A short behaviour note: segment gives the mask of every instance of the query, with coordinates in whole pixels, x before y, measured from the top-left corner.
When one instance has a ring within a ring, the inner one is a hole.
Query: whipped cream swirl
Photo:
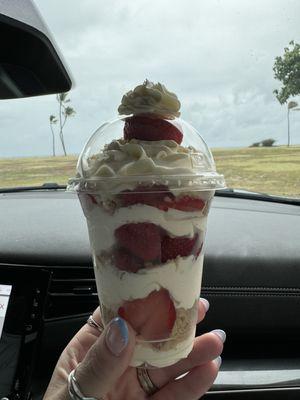
[[[164,85],[160,83],[155,84],[147,80],[143,84],[136,87],[125,94],[122,99],[121,104],[118,109],[119,114],[123,115],[138,114],[155,114],[167,118],[172,118],[180,116],[179,110],[181,105],[176,95],[166,89]]]
[[[88,161],[88,168],[86,169],[87,177],[91,176],[96,177],[116,177],[127,176],[150,175],[167,175],[190,174],[194,174],[193,158],[192,156],[195,151],[192,147],[185,147],[178,145],[175,141],[167,140],[150,142],[146,141],[141,141],[134,139],[127,141],[121,139],[116,140],[105,146],[103,152],[92,156]]]

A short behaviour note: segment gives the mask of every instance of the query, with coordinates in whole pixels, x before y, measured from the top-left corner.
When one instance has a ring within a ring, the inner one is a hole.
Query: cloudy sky
[[[274,80],[272,68],[275,56],[283,54],[283,48],[293,39],[300,42],[300,1],[296,0],[79,0],[34,0],[44,17],[74,77],[76,87],[69,93],[77,115],[66,124],[65,134],[68,153],[78,153],[91,133],[104,121],[115,117],[117,108],[123,93],[146,79],[163,82],[170,90],[176,92],[182,104],[182,117],[190,121],[212,147],[243,146],[270,137],[282,144],[286,142],[286,107],[280,106],[272,92],[280,84]],[[39,98],[4,101],[0,101],[1,134],[0,157],[15,156],[51,155],[51,135],[48,122],[49,115],[57,112],[56,96],[44,96]],[[293,112],[291,116],[291,130],[293,143],[300,143],[300,112]]]

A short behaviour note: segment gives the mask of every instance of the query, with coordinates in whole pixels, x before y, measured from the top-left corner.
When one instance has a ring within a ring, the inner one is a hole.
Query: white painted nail
[[[223,330],[219,329],[217,329],[210,332],[213,333],[219,337],[223,343],[225,342],[226,338],[226,334]]]
[[[210,305],[208,300],[204,298],[201,297],[200,300],[202,303],[204,307],[206,312],[209,310]]]
[[[213,360],[217,365],[219,369],[222,363],[222,359],[220,356],[215,359]]]

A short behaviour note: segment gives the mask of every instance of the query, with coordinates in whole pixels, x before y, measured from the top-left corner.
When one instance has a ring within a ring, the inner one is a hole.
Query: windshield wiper
[[[287,204],[300,206],[300,199],[296,199],[287,197],[273,195],[264,193],[256,192],[240,189],[227,188],[225,189],[216,190],[215,196],[228,197],[245,199],[271,202]]]
[[[44,183],[43,185],[35,186],[14,187],[10,188],[0,188],[0,193],[13,193],[20,192],[28,191],[51,190],[64,190],[66,189],[66,185],[60,185],[56,183]]]

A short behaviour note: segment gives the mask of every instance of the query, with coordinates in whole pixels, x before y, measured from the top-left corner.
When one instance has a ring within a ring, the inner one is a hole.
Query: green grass
[[[213,151],[218,171],[225,175],[227,186],[234,188],[239,188],[272,194],[296,197],[300,197],[300,146],[293,146],[289,147],[279,146],[281,147],[263,148],[214,149]]]
[[[228,187],[245,189],[279,195],[296,197],[300,197],[300,146],[287,147],[281,146],[270,148],[248,148],[214,149],[213,151],[218,171],[224,174]],[[43,157],[21,158],[0,159],[0,187],[5,187],[37,185],[47,182],[55,182],[61,184],[66,184],[68,178],[74,176],[77,158],[76,156]]]
[[[12,158],[0,159],[0,187],[11,187],[20,186],[39,185],[46,182],[54,182],[65,185],[69,178],[75,176],[75,171],[77,159],[77,156],[58,156],[56,157],[41,157],[19,158]]]

